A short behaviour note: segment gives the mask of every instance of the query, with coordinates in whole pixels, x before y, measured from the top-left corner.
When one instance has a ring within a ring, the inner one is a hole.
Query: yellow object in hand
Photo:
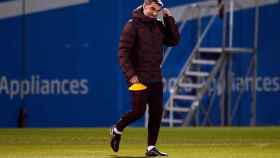
[[[132,84],[128,89],[131,91],[139,91],[147,89],[147,88],[144,84],[138,83],[134,83],[136,84]]]

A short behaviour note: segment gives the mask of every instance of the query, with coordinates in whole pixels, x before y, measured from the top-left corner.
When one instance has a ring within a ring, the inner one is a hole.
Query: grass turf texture
[[[66,128],[56,129],[52,128],[40,129],[34,129],[0,129],[0,158],[88,158],[140,158],[144,157],[144,151],[146,147],[147,131],[143,128],[129,128],[125,130],[121,143],[119,153],[113,153],[109,145],[109,129],[99,128]],[[160,133],[159,142],[159,149],[169,154],[169,158],[280,158],[280,127],[270,127],[268,128],[169,128],[162,128]]]

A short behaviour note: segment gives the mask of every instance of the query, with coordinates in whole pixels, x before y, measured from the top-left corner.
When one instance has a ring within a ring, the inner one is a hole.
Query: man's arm
[[[119,62],[122,70],[126,77],[128,81],[132,82],[136,80],[138,81],[135,70],[134,69],[132,64],[131,59],[132,48],[134,44],[136,36],[135,28],[133,28],[133,26],[132,21],[129,21],[125,26],[121,35],[119,45]],[[131,81],[132,79],[133,81]]]
[[[180,35],[176,24],[175,21],[175,20],[172,15],[170,11],[166,8],[164,8],[163,11],[163,17],[164,15],[163,19],[165,24],[164,28],[165,32],[164,44],[168,46],[174,46],[178,44],[180,39]]]

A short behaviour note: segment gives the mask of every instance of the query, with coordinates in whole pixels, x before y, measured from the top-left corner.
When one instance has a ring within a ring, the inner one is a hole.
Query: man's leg
[[[161,122],[163,109],[163,86],[162,82],[157,82],[159,83],[154,83],[151,85],[150,92],[148,98],[149,110],[149,114],[148,133],[148,146],[155,146],[158,136]]]
[[[121,132],[123,131],[126,126],[142,117],[144,115],[146,108],[148,92],[148,90],[145,90],[141,91],[135,91],[131,92],[132,98],[132,110],[129,112],[123,115],[122,117],[116,125],[117,130]]]
[[[119,148],[119,145],[121,137],[122,132],[126,126],[140,118],[140,117],[144,115],[146,108],[147,98],[148,90],[145,90],[141,91],[135,91],[131,92],[132,98],[132,110],[124,115],[123,116],[116,125],[116,126],[111,129],[112,136],[111,140],[111,144],[110,142],[112,149],[116,152],[118,152]]]
[[[157,141],[160,127],[162,117],[163,107],[163,86],[162,82],[158,82],[160,83],[155,83],[150,86],[150,92],[148,98],[149,110],[149,114],[148,133],[148,147],[146,152],[146,156],[153,156],[151,157],[158,156],[167,156],[167,153],[160,152],[155,146]]]

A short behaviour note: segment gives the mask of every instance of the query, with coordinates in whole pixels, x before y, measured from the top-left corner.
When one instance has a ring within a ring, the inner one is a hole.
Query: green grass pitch
[[[109,129],[101,128],[31,128],[27,129],[0,129],[0,158],[143,158],[146,145],[147,130],[143,128],[127,128],[123,134],[119,153],[114,153],[109,146]],[[256,128],[161,128],[158,144],[159,149],[169,154],[169,158],[280,158],[280,127],[258,127]]]

